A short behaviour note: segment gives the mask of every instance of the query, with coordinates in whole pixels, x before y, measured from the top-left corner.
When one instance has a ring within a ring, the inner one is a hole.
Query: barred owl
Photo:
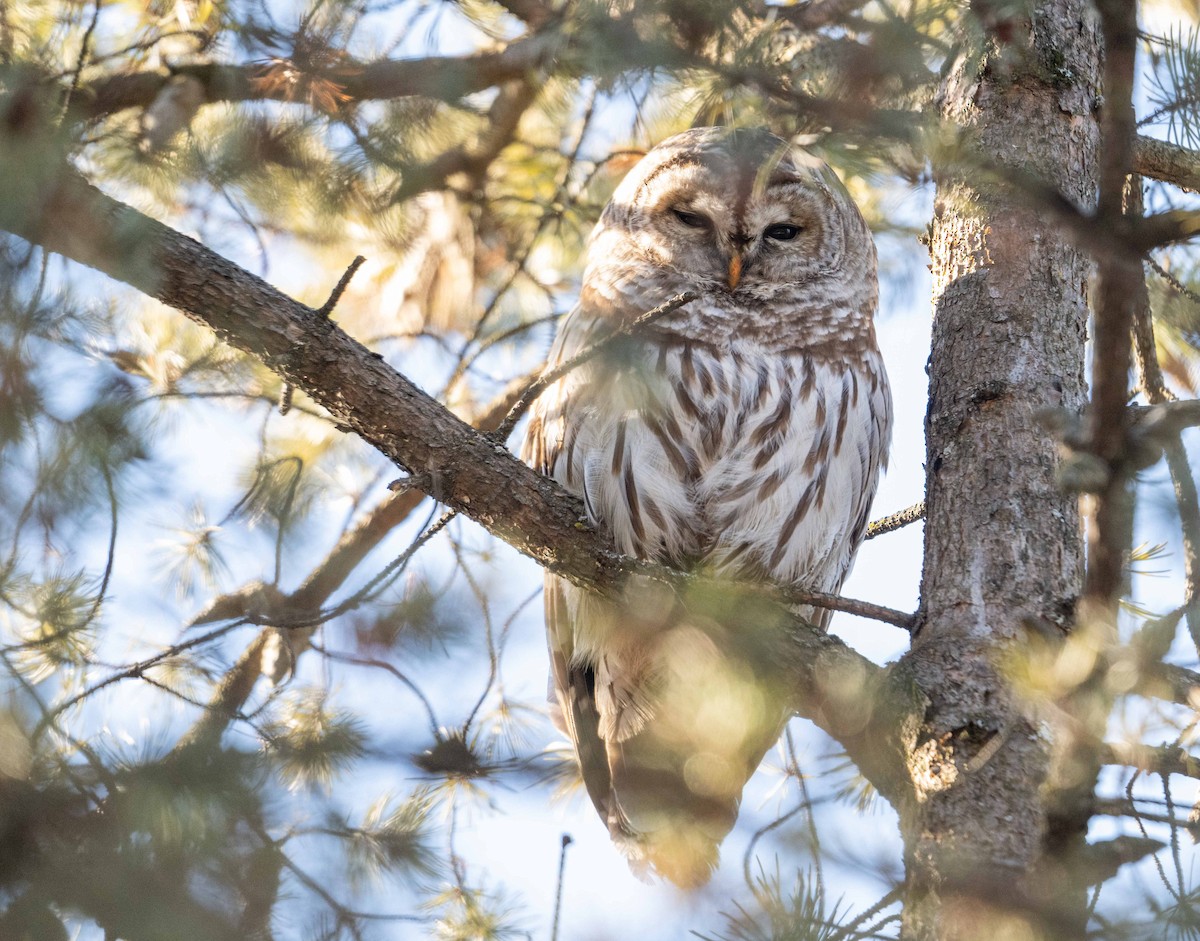
[[[523,451],[525,460],[583,498],[588,514],[624,553],[681,569],[837,592],[862,538],[890,437],[891,401],[872,321],[877,304],[876,252],[868,228],[840,182],[824,163],[764,131],[700,127],[653,147],[617,188],[590,239],[580,302],[562,323],[548,363],[552,369],[679,292],[697,291],[698,299],[602,347],[602,352],[549,387],[534,407]],[[687,888],[706,882],[736,816],[743,788],[788,718],[785,703],[714,641],[712,619],[672,598],[649,597],[622,606],[588,594],[555,575],[547,575],[545,601],[556,722],[574,744],[585,786],[612,836],[639,873],[649,868]],[[824,629],[830,612],[803,608],[798,613]]]

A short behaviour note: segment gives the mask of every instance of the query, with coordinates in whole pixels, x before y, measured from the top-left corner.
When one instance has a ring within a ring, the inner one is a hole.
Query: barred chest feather
[[[663,333],[651,343],[630,344],[567,377],[543,401],[538,420],[545,453],[530,456],[561,483],[584,498],[590,516],[607,527],[622,552],[676,566],[703,565],[722,575],[770,580],[836,592],[847,573],[863,531],[890,434],[890,396],[880,356],[873,346],[845,358],[817,357],[804,350],[782,351],[739,340],[723,349]]]

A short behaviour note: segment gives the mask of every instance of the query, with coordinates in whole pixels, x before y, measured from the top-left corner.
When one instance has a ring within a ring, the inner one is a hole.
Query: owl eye
[[[768,227],[764,232],[765,237],[770,239],[782,241],[792,241],[803,228],[799,226],[790,224],[777,224]]]
[[[675,209],[677,210],[673,210],[675,216],[686,226],[693,228],[706,228],[710,225],[707,218],[701,214]]]

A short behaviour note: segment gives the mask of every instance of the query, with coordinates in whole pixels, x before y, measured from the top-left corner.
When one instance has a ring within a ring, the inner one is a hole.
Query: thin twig
[[[1130,742],[1113,742],[1103,744],[1100,748],[1100,757],[1103,763],[1129,767],[1156,774],[1175,774],[1200,779],[1200,758],[1177,746],[1154,746]]]
[[[1095,813],[1099,815],[1118,817],[1140,818],[1150,822],[1167,824],[1173,827],[1186,827],[1187,823],[1186,819],[1163,813],[1143,811],[1135,805],[1140,798],[1132,797],[1122,798],[1098,799],[1095,805]]]
[[[561,171],[549,204],[550,210],[541,215],[534,229],[515,258],[510,263],[510,270],[504,281],[498,288],[476,322],[471,334],[461,348],[456,366],[443,389],[442,398],[448,398],[450,392],[462,378],[483,350],[477,348],[469,358],[466,352],[479,341],[484,328],[498,307],[502,299],[512,287],[525,268],[542,234],[552,222],[561,221],[564,215],[563,198],[567,193],[572,171],[575,165],[594,116],[598,93],[593,89],[580,122],[580,126],[571,151]]]
[[[60,114],[60,122],[69,113],[71,102],[79,88],[81,76],[89,58],[91,41],[97,27],[101,12],[102,0],[96,0],[93,4],[92,16],[81,41],[80,51],[75,67],[72,71],[70,85],[64,98]]]
[[[773,590],[778,598],[786,603],[805,605],[852,614],[858,616],[887,623],[904,630],[911,631],[915,622],[915,615],[869,602],[801,588],[779,587]]]
[[[325,303],[316,311],[323,317],[328,317],[336,307],[356,272],[367,261],[364,256],[358,255],[351,262],[333,289]]]
[[[864,541],[895,531],[925,518],[925,502],[921,501],[904,509],[883,517],[870,523],[867,528],[864,537]]]
[[[693,301],[699,296],[696,292],[688,291],[675,296],[664,303],[643,314],[592,344],[575,356],[545,373],[526,388],[505,419],[493,434],[498,441],[506,441],[517,423],[531,405],[548,387],[604,350],[609,344],[666,315]]]
[[[416,683],[394,665],[386,661],[370,657],[364,657],[340,651],[332,650],[318,643],[312,643],[311,648],[321,655],[331,660],[352,665],[381,669],[389,673],[405,686],[421,703],[426,713],[432,731],[436,734],[439,727],[439,723],[430,701]]]
[[[244,619],[220,627],[192,639],[175,644],[152,656],[137,662],[98,681],[54,707],[50,715],[51,719],[108,686],[126,679],[141,677],[148,669],[187,650],[200,646],[218,638],[247,623]],[[48,723],[45,718],[38,723],[30,739],[35,741],[44,730]]]
[[[325,302],[316,312],[323,318],[328,318],[336,307],[354,275],[366,260],[364,256],[358,255],[352,261],[342,275]],[[280,415],[287,415],[291,409],[294,392],[293,384],[284,379],[278,407]]]
[[[563,833],[561,840],[561,846],[555,897],[555,904],[552,925],[551,941],[557,941],[560,922],[560,918],[563,893],[566,857],[568,848],[574,840],[569,834]]]
[[[1181,280],[1152,257],[1146,257],[1145,262],[1152,270],[1166,281],[1174,290],[1194,303],[1200,304],[1200,294],[1185,285]]]

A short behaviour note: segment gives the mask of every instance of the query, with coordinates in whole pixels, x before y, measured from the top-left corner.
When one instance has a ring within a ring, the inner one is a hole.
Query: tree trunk
[[[1071,882],[1060,862],[1082,843],[1085,819],[1058,820],[1045,799],[1046,783],[1054,773],[1053,745],[1016,699],[998,661],[1022,642],[1028,629],[1068,631],[1082,580],[1082,544],[1077,500],[1057,485],[1057,443],[1038,421],[1039,409],[1083,407],[1089,261],[1056,225],[1000,177],[1032,173],[1086,209],[1094,206],[1097,174],[1100,38],[1090,6],[1081,0],[1036,3],[1032,17],[1002,18],[1025,5],[998,5],[997,18],[982,23],[942,86],[939,102],[944,119],[963,127],[962,147],[998,172],[940,178],[930,242],[935,305],[927,421],[927,511],[922,601],[913,647],[903,663],[930,703],[909,760],[915,798],[901,810],[908,884],[902,936],[913,941],[1007,937],[1082,937],[1086,920],[1084,886]]]

